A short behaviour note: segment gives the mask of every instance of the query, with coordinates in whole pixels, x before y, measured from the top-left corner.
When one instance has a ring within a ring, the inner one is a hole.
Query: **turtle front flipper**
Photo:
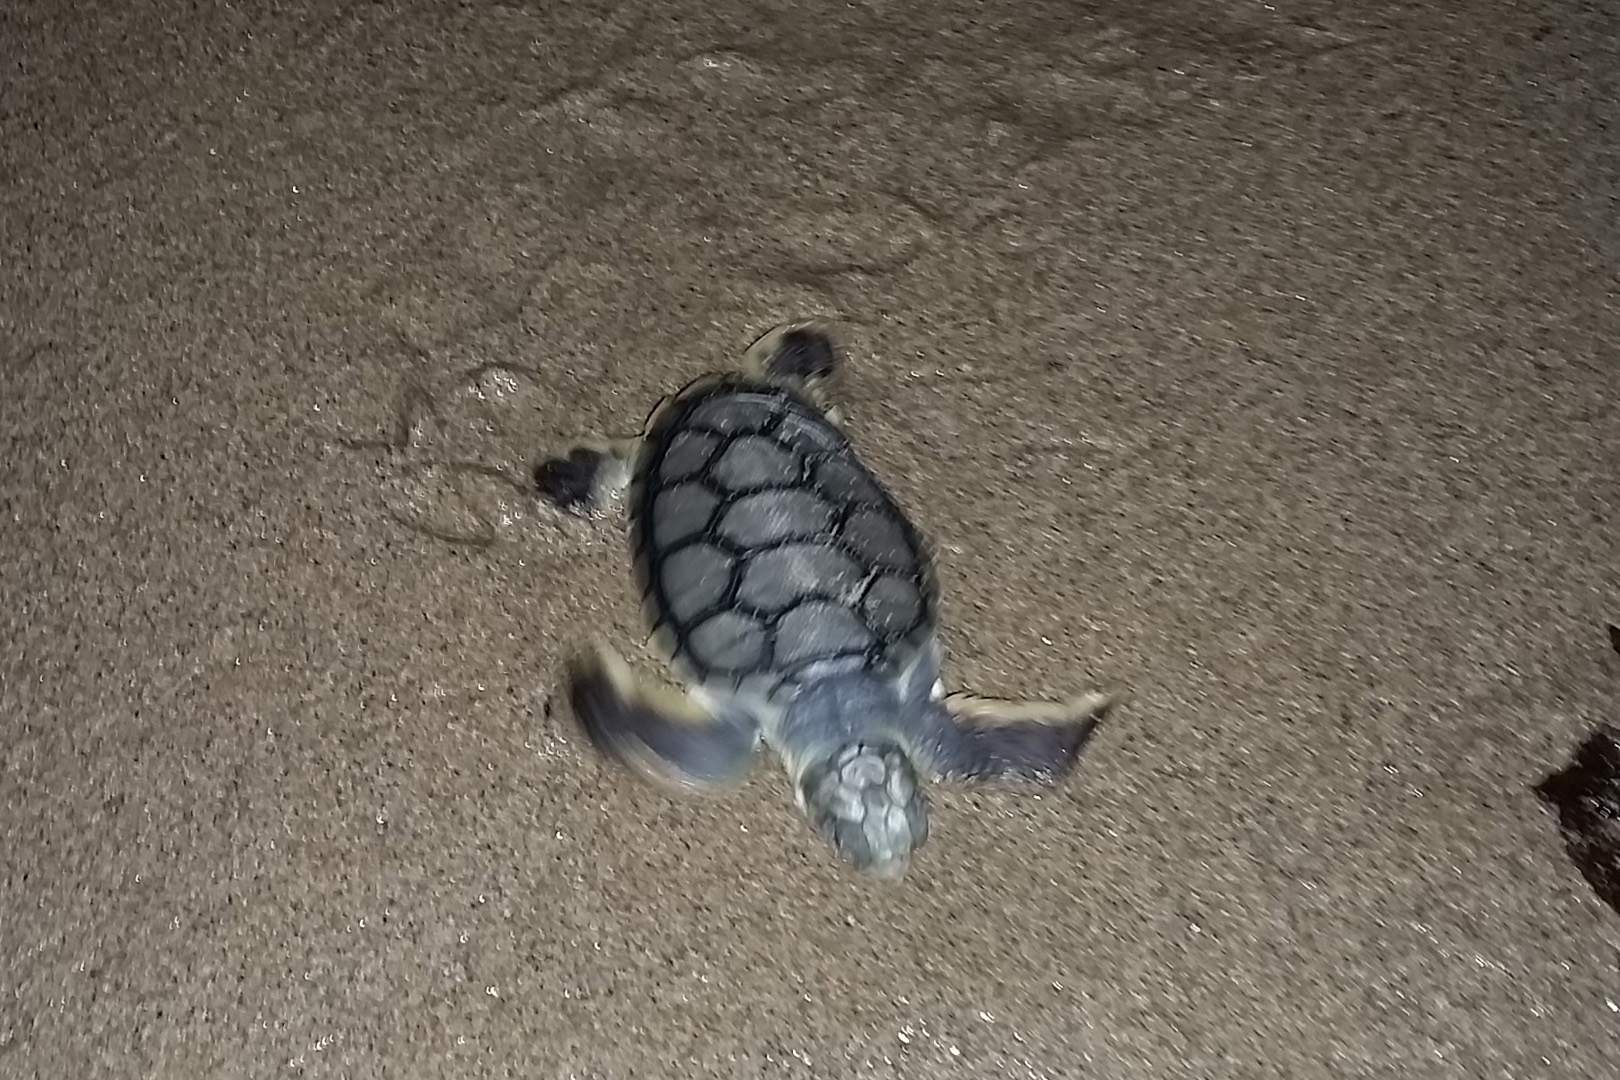
[[[1056,781],[1073,770],[1082,750],[1104,716],[1119,702],[1116,696],[1092,692],[1061,702],[1000,700],[957,693],[933,704],[919,756],[939,779],[950,781]]]
[[[573,707],[588,736],[600,750],[656,784],[682,792],[705,792],[735,786],[747,775],[758,741],[758,728],[745,718],[708,713],[693,699],[658,686],[638,682],[623,659],[605,645],[598,645],[593,654],[570,673],[569,690]]]
[[[550,504],[569,513],[586,514],[600,509],[629,486],[633,459],[639,441],[636,436],[612,439],[582,440],[560,455],[546,458],[534,467],[533,476],[537,493]]]

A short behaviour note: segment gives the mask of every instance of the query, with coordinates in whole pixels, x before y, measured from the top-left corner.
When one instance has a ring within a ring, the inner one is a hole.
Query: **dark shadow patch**
[[[1620,655],[1620,625],[1610,624],[1607,626],[1609,641],[1613,650]]]
[[[1568,767],[1549,775],[1533,789],[1542,802],[1557,811],[1567,853],[1600,899],[1620,914],[1620,730],[1603,725],[1583,742]]]
[[[387,504],[387,514],[397,524],[419,534],[454,546],[481,549],[493,548],[498,536],[498,511],[487,504],[488,491],[511,492],[520,497],[528,496],[525,485],[502,468],[477,462],[410,462],[400,470],[399,478],[408,487],[413,484],[429,484],[434,477],[440,481],[438,492],[430,491],[425,499],[406,498],[407,510]],[[478,498],[463,485],[483,485],[485,499]]]

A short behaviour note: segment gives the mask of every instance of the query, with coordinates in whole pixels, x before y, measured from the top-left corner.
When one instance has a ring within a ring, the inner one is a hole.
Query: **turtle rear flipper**
[[[581,441],[558,455],[544,459],[534,467],[533,477],[537,493],[550,504],[563,511],[580,515],[589,514],[603,509],[610,500],[628,487],[631,476],[631,464],[638,441],[634,436],[614,439],[597,439]]]
[[[714,791],[741,783],[748,771],[758,742],[758,730],[751,722],[735,716],[710,714],[689,697],[637,681],[624,661],[608,647],[599,645],[593,655],[570,672],[569,689],[572,705],[588,736],[601,751],[658,785],[684,792]]]
[[[1084,747],[1106,713],[1118,703],[1115,696],[1091,692],[1065,702],[1011,701],[953,694],[934,706],[921,756],[938,778],[949,781],[1056,781],[1073,770]]]
[[[768,331],[750,345],[743,358],[742,369],[750,376],[800,389],[807,395],[835,422],[841,422],[842,412],[832,400],[831,386],[841,366],[839,350],[827,326],[817,320],[803,320],[781,324]]]

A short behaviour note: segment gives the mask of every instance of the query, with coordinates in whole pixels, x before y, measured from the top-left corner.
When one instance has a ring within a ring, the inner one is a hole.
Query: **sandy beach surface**
[[[1620,915],[1585,878],[1536,786],[1615,712],[1620,666],[1605,625],[1620,621],[1619,15],[1598,5],[1259,2],[787,3],[15,3],[0,10],[0,974],[0,1077],[64,1079],[252,1077],[1536,1078],[1597,1080],[1620,1059]],[[531,463],[579,434],[633,430],[660,395],[729,360],[770,325],[806,315],[832,319],[847,349],[847,428],[938,550],[950,680],[981,693],[1057,697],[1100,684],[1130,691],[1071,783],[1044,794],[942,789],[928,848],[902,884],[855,881],[794,813],[781,772],[764,764],[737,795],[687,802],[636,783],[583,745],[559,688],[565,662],[597,631],[633,650],[641,634],[618,516],[568,521],[531,498]]]

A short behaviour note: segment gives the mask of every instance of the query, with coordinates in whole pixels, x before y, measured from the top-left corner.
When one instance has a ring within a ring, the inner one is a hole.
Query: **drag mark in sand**
[[[387,515],[399,525],[434,540],[461,547],[485,549],[496,544],[502,531],[533,511],[534,503],[526,469],[514,463],[502,444],[518,436],[521,425],[513,420],[526,403],[518,400],[539,389],[540,373],[517,364],[483,363],[455,377],[440,391],[411,381],[400,392],[384,431],[375,436],[337,437],[332,443],[342,449],[375,455],[386,472],[382,498]]]

